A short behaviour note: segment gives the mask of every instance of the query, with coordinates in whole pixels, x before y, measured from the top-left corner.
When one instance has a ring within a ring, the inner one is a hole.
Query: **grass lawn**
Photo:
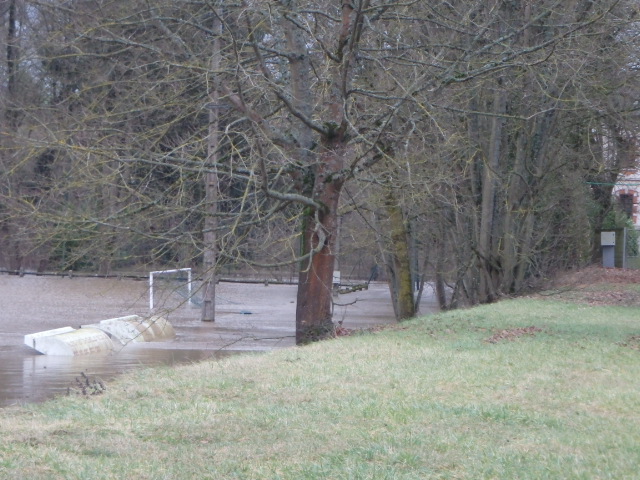
[[[185,367],[141,370],[108,385],[104,395],[64,397],[43,404],[0,409],[0,479],[332,479],[625,479],[640,478],[640,307],[595,306],[542,299],[516,299],[492,305],[429,316],[380,331],[357,334],[305,347],[202,363]]]

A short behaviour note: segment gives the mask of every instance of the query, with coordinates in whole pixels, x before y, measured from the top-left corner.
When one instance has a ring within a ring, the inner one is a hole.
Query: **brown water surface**
[[[216,290],[216,322],[200,322],[197,284],[194,288],[195,303],[190,303],[177,288],[155,292],[156,313],[164,315],[174,326],[176,338],[171,341],[127,346],[109,355],[62,357],[41,355],[23,344],[23,335],[66,326],[76,327],[115,317],[136,314],[144,317],[149,315],[149,290],[147,281],[127,279],[69,278],[26,275],[22,277],[0,274],[0,407],[43,400],[61,394],[74,387],[81,372],[106,381],[122,372],[143,366],[192,362],[248,351],[263,351],[294,346],[296,285],[218,283]],[[368,290],[337,296],[333,320],[342,321],[345,328],[362,328],[394,322],[388,290],[385,284],[371,284]],[[421,306],[422,314],[436,310],[433,298],[427,297]]]

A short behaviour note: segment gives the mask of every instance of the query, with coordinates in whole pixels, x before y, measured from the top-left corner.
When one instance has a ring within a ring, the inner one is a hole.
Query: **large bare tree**
[[[505,292],[518,291],[554,242],[562,231],[551,210],[561,193],[556,186],[577,184],[562,175],[581,163],[579,150],[592,143],[568,134],[576,124],[588,137],[594,129],[625,132],[625,102],[609,103],[618,92],[634,93],[625,46],[632,45],[631,3],[618,1],[586,2],[423,1],[398,2],[378,0],[195,2],[109,2],[79,0],[37,4],[44,32],[33,59],[23,64],[25,72],[41,81],[42,94],[30,110],[30,125],[11,133],[26,166],[40,164],[47,180],[32,202],[11,205],[11,217],[34,218],[32,235],[57,253],[55,259],[108,271],[120,262],[162,264],[194,263],[202,267],[206,288],[203,320],[214,320],[215,272],[224,261],[276,267],[291,262],[299,263],[296,338],[300,344],[332,335],[331,296],[342,192],[348,182],[359,179],[372,190],[369,207],[388,216],[385,248],[395,263],[394,297],[399,318],[413,315],[410,248],[419,240],[434,247],[440,298],[445,298],[444,280],[452,282],[454,300],[490,301]],[[593,99],[610,68],[625,86]],[[7,72],[17,66],[7,33]],[[599,54],[593,63],[575,54],[582,49]]]

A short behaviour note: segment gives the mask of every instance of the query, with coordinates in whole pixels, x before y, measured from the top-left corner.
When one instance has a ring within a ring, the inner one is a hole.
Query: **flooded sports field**
[[[216,322],[200,322],[197,285],[193,289],[195,301],[191,302],[181,289],[170,287],[154,291],[154,310],[169,319],[176,332],[175,340],[129,345],[111,354],[62,357],[42,355],[23,344],[24,335],[67,326],[75,328],[107,319],[136,314],[144,317],[150,314],[149,285],[147,280],[70,277],[0,275],[0,406],[39,401],[72,390],[81,374],[106,381],[118,374],[137,367],[192,362],[250,351],[263,351],[294,346],[296,286],[258,283],[219,283],[216,288]],[[383,283],[371,283],[369,289],[335,296],[334,320],[341,320],[345,328],[355,329],[395,322],[387,285]],[[426,294],[420,308],[423,314],[436,310],[434,298]]]

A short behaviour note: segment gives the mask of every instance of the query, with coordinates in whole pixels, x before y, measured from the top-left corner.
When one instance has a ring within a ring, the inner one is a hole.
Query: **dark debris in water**
[[[68,396],[73,394],[80,395],[87,397],[99,395],[106,391],[106,387],[100,378],[91,378],[83,372],[81,372],[80,377],[76,377],[74,385],[67,388],[67,394]]]

